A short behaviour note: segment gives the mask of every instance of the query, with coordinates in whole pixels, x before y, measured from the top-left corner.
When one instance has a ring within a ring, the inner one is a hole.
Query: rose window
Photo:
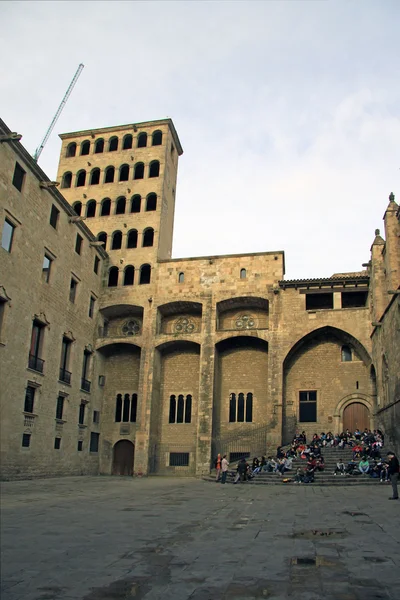
[[[253,316],[251,315],[246,315],[248,314],[240,316],[241,317],[237,318],[235,324],[237,329],[250,329],[255,327],[255,321]]]
[[[194,323],[191,319],[187,318],[179,318],[175,323],[174,329],[176,333],[191,333],[193,332],[195,328],[195,324]]]
[[[122,328],[122,333],[126,336],[131,336],[138,335],[140,331],[140,323],[136,320],[130,320],[126,322],[125,322]]]

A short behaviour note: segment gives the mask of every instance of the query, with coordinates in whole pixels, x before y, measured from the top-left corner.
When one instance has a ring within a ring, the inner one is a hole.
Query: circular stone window
[[[138,335],[140,332],[140,323],[136,320],[132,319],[124,323],[122,327],[122,333],[126,336],[131,336]]]

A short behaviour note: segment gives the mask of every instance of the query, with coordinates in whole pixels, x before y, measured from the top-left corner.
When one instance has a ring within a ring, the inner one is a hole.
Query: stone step
[[[391,484],[380,484],[378,479],[374,479],[367,477],[358,476],[352,477],[334,477],[331,479],[323,479],[316,476],[314,483],[306,484],[297,484],[293,481],[287,484],[283,483],[282,478],[276,475],[273,477],[266,477],[258,478],[256,477],[251,480],[244,482],[249,485],[303,485],[326,486],[356,486],[375,485],[379,484],[383,487]],[[215,477],[209,476],[204,476],[202,480],[212,483],[216,483]],[[229,479],[226,483],[231,485],[233,484],[233,480]],[[285,476],[288,478],[293,478],[288,475]]]

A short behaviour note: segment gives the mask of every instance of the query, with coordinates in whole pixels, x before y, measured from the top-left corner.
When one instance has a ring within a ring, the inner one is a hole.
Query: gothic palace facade
[[[400,446],[400,305],[400,212],[392,193],[384,210],[385,240],[377,230],[365,270],[317,279],[285,280],[283,251],[235,255],[171,258],[178,161],[183,151],[171,119],[63,134],[57,182],[51,182],[9,128],[0,120],[0,207],[1,211],[0,290],[1,469],[3,479],[80,474],[140,474],[201,475],[208,472],[214,452],[227,452],[233,461],[239,454],[260,454],[290,440],[297,429],[312,433],[359,427],[382,428],[391,447]]]

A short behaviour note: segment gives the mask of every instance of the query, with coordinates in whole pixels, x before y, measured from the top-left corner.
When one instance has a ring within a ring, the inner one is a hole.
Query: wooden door
[[[357,428],[362,432],[365,428],[369,429],[370,425],[370,421],[369,410],[364,404],[358,402],[354,402],[347,406],[344,411],[343,416],[343,430],[349,429],[353,433]]]
[[[115,444],[113,454],[113,467],[112,471],[113,475],[131,476],[133,475],[134,453],[134,447],[133,443],[128,440],[121,440]]]

